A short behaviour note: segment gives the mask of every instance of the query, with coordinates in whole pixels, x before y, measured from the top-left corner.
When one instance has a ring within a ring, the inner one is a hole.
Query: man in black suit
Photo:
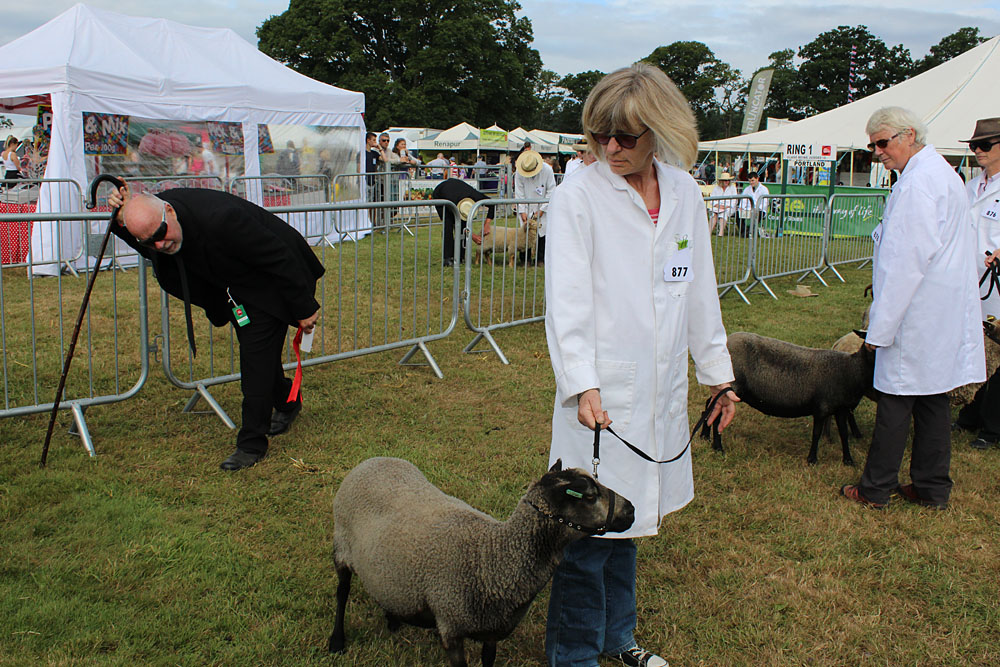
[[[489,197],[463,181],[458,179],[447,179],[435,187],[432,194],[432,199],[442,199],[454,202],[460,209],[460,241],[467,224],[467,215],[474,202],[491,199]],[[436,206],[437,214],[444,222],[443,261],[444,266],[452,266],[454,262],[454,216],[451,209],[441,206]],[[495,206],[487,206],[486,218],[483,227],[483,235],[488,234],[495,214]],[[464,261],[466,249],[464,243],[460,244],[460,262]],[[477,244],[481,242],[481,236],[473,234],[472,238]]]
[[[319,305],[314,297],[316,283],[325,270],[301,235],[284,221],[252,203],[221,191],[183,188],[164,191],[156,196],[141,194],[130,197],[126,187],[108,197],[111,207],[121,207],[112,231],[153,263],[155,276],[163,289],[184,302],[189,344],[195,351],[190,304],[200,306],[215,327],[233,322],[240,346],[241,389],[243,393],[242,425],[237,436],[236,451],[220,464],[225,471],[250,467],[266,455],[269,435],[284,433],[303,407],[300,395],[290,396],[292,382],[284,377],[281,358],[288,326],[300,326],[305,333],[313,330],[319,314]]]

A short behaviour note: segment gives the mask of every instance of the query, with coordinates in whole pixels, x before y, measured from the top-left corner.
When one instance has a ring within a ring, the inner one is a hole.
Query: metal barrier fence
[[[754,207],[754,200],[748,196],[705,198],[706,212],[708,219],[717,281],[720,291],[720,298],[730,291],[735,292],[746,304],[750,303],[740,286],[750,278],[753,247],[753,239],[751,232],[758,212]]]
[[[30,219],[10,222],[0,226],[0,258],[3,264],[10,266],[25,265],[32,243],[32,234],[36,220],[40,223],[36,240],[41,257],[36,257],[32,266],[46,266],[53,274],[61,271],[52,265],[58,265],[76,275],[75,263],[84,255],[84,247],[74,243],[76,235],[81,228],[73,225],[56,223],[33,215]],[[5,186],[0,193],[0,214],[19,214],[36,213],[40,204],[43,209],[56,210],[59,202],[72,202],[75,208],[82,208],[83,196],[80,184],[70,179],[17,179],[0,181],[0,185]]]
[[[132,194],[143,192],[155,195],[166,190],[176,188],[199,188],[226,191],[224,180],[219,176],[167,175],[154,175],[152,176],[126,176],[122,179],[130,185],[129,189]]]
[[[450,334],[458,319],[459,265],[442,266],[443,221],[437,216],[410,214],[416,207],[447,207],[457,217],[456,205],[443,199],[417,202],[347,203],[269,208],[274,214],[301,213],[343,213],[379,209],[411,220],[409,233],[400,226],[375,233],[374,224],[365,229],[355,229],[363,238],[352,244],[318,247],[316,251],[327,270],[318,284],[316,297],[322,307],[311,354],[302,364],[308,366],[380,352],[409,348],[399,363],[406,366],[418,352],[438,378],[444,377],[427,345]],[[183,411],[190,412],[201,398],[232,429],[235,425],[212,395],[209,387],[239,380],[237,343],[232,327],[214,328],[203,318],[197,323],[195,336],[200,355],[194,359],[188,350],[182,309],[170,309],[165,294],[161,299],[162,343],[162,364],[168,380],[176,386],[194,392]],[[286,347],[286,369],[294,369],[290,348]],[[371,220],[363,212],[358,220]],[[336,229],[346,237],[349,232]],[[330,215],[335,225],[338,217]]]
[[[331,201],[331,188],[330,179],[324,174],[315,174],[286,176],[273,175],[235,177],[230,180],[228,189],[231,194],[246,199],[266,208],[325,204]],[[325,241],[330,228],[324,211],[310,212],[294,210],[278,215],[314,245]]]
[[[55,391],[63,366],[64,356],[89,276],[69,278],[60,273],[53,277],[38,277],[31,271],[34,260],[30,249],[26,262],[0,267],[0,339],[2,343],[3,401],[0,418],[47,412],[52,409],[52,396],[45,393]],[[146,271],[144,266],[125,282],[113,270],[92,294],[75,353],[76,360],[67,379],[59,409],[72,411],[78,434],[88,452],[94,456],[94,448],[84,417],[84,410],[91,406],[123,401],[137,393],[148,377],[148,329],[146,299]],[[17,222],[52,223],[58,228],[99,226],[106,228],[109,215],[97,213],[31,213],[3,215],[3,223]],[[108,253],[115,255],[110,243]]]
[[[538,266],[545,259],[539,256],[539,242],[537,221],[523,227],[514,208],[518,205],[545,204],[547,199],[491,199],[477,202],[470,211],[466,231],[461,240],[466,246],[462,298],[463,314],[467,327],[476,334],[463,351],[470,353],[481,340],[486,340],[503,364],[510,364],[491,333],[496,330],[538,321],[544,319],[544,277]],[[470,237],[474,230],[481,229],[490,206],[494,207],[494,217],[491,224],[491,234],[483,237],[481,245],[473,244]],[[456,242],[460,222],[456,220]]]
[[[328,237],[355,242],[322,246],[315,250],[328,271],[316,288],[322,310],[312,355],[303,365],[312,365],[384,351],[407,349],[399,363],[408,365],[419,351],[437,377],[443,376],[427,345],[452,333],[460,307],[467,326],[476,335],[463,351],[470,352],[484,338],[503,363],[509,363],[493,336],[500,329],[543,320],[545,307],[543,269],[516,253],[497,246],[501,230],[515,234],[520,225],[512,207],[546,200],[489,199],[473,207],[465,234],[460,234],[456,205],[443,200],[317,203],[272,208],[276,214],[322,215]],[[214,329],[204,318],[196,318],[200,354],[197,361],[189,356],[180,308],[172,308],[161,291],[161,335],[151,339],[147,323],[148,303],[145,262],[136,273],[110,273],[94,293],[61,407],[71,411],[84,446],[94,453],[83,412],[89,406],[125,400],[138,392],[147,379],[150,354],[162,351],[163,368],[170,382],[194,393],[183,410],[188,411],[203,397],[229,426],[235,426],[209,392],[210,387],[239,379],[236,340],[231,328]],[[705,200],[708,208],[720,202],[732,210],[724,235],[712,237],[720,290],[734,289],[746,300],[740,288],[751,277],[774,297],[765,280],[782,275],[818,276],[821,268],[871,257],[863,233],[878,220],[885,199],[877,194],[825,199],[821,196],[779,195],[763,198],[755,210],[746,197]],[[2,343],[3,395],[0,418],[43,412],[52,408],[45,388],[56,387],[72,317],[76,312],[86,281],[59,274],[52,279],[35,277],[31,269],[37,264],[30,246],[25,261],[0,266],[0,339]],[[36,224],[49,225],[55,232],[97,237],[108,225],[107,213],[44,213],[28,212],[0,214],[0,228]],[[455,244],[466,244],[465,262],[442,266],[444,226],[438,207],[455,217]],[[470,243],[471,233],[480,230],[489,204],[496,207],[486,260],[475,262],[484,247]],[[107,262],[116,263],[125,252],[112,243]],[[537,256],[537,240],[523,242]],[[836,245],[843,235],[851,244]],[[285,368],[293,367],[289,350]]]
[[[825,265],[820,273],[824,272],[828,269],[843,282],[843,278],[835,267],[844,264],[857,262],[859,269],[873,257],[874,246],[871,235],[882,218],[886,201],[886,194],[836,194],[830,196],[827,208],[828,226],[827,245],[825,255]]]
[[[777,298],[765,280],[783,276],[798,275],[798,282],[813,274],[822,284],[827,285],[818,271],[823,265],[826,243],[826,197],[819,195],[765,195],[758,200],[761,213],[756,221],[751,266],[753,281],[744,292],[748,293],[760,284],[773,298]]]

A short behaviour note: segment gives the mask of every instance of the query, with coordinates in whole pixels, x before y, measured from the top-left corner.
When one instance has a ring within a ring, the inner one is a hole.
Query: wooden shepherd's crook
[[[59,407],[69,370],[92,290],[100,270],[101,265],[118,209],[114,209],[99,250],[95,266],[87,285],[65,359],[62,373],[54,400],[40,462],[41,468],[46,466],[48,449],[51,440]],[[86,208],[93,210],[96,206],[96,193],[99,185],[103,182],[108,181],[114,184],[116,188],[125,187],[125,182],[115,177],[107,174],[103,174],[96,177],[90,185],[90,197]]]

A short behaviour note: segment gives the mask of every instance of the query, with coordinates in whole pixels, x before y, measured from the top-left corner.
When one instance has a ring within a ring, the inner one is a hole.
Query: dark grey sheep
[[[781,417],[814,416],[811,447],[807,459],[810,464],[816,464],[818,443],[825,422],[831,415],[835,418],[840,434],[844,465],[854,465],[848,442],[847,417],[873,385],[875,353],[862,346],[853,354],[832,350],[808,348],[746,332],[737,332],[728,337],[727,346],[731,355],[735,378],[734,389],[742,401],[766,415]],[[713,449],[722,451],[721,436],[713,428]],[[703,437],[708,437],[708,427],[702,430]]]
[[[344,615],[353,573],[359,576],[370,596],[384,609],[391,631],[404,623],[437,629],[452,667],[466,666],[464,638],[482,641],[482,665],[490,667],[495,663],[497,641],[506,638],[521,620],[537,593],[550,579],[566,545],[587,535],[626,531],[634,521],[633,505],[580,469],[561,470],[561,460],[528,489],[506,522],[498,521],[434,487],[412,463],[396,458],[371,458],[358,465],[343,480],[334,499],[334,560],[339,582],[335,626],[329,641],[330,652],[341,652],[345,647]]]

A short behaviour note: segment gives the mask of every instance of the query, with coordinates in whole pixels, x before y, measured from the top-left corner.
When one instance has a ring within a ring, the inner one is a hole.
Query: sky
[[[1000,0],[882,0],[876,9],[866,2],[831,2],[824,0],[757,0],[753,2],[653,0],[520,0],[523,14],[532,20],[535,48],[539,50],[545,67],[563,75],[596,69],[607,72],[628,65],[652,52],[656,47],[680,40],[700,41],[708,45],[718,58],[741,70],[746,77],[767,63],[769,53],[786,48],[798,49],[822,33],[842,25],[864,25],[890,47],[902,43],[915,59],[924,56],[941,38],[964,26],[980,27],[980,34],[990,37],[1000,34]],[[289,0],[90,0],[87,4],[131,15],[160,17],[198,26],[229,28],[256,45],[255,29],[267,18],[285,11]],[[5,44],[39,26],[76,4],[68,0],[0,0],[0,44]]]

